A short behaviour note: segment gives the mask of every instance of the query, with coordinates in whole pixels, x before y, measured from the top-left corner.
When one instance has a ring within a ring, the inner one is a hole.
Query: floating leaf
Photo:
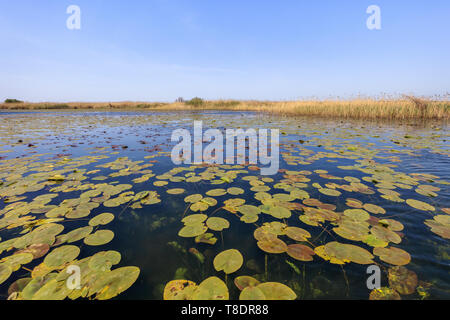
[[[121,259],[121,256],[119,252],[110,250],[111,251],[102,251],[97,253],[90,258],[88,264],[90,269],[94,270],[95,271],[110,271],[111,267],[119,263]]]
[[[341,195],[341,194],[342,193],[337,190],[325,188],[319,188],[318,191],[325,195],[337,197]]]
[[[200,283],[194,293],[193,292],[192,300],[228,300],[229,296],[228,289],[224,282],[218,278],[213,276],[206,279]]]
[[[209,196],[215,197],[220,196],[222,196],[226,194],[228,192],[224,189],[212,189],[205,193]]]
[[[373,251],[374,255],[376,255],[380,257],[380,259],[390,264],[400,266],[405,265],[409,263],[411,259],[411,257],[408,252],[405,251],[401,249],[393,247],[386,248],[376,247]]]
[[[204,197],[200,194],[192,194],[194,195],[190,195],[186,197],[185,197],[184,201],[187,203],[195,203],[201,200]]]
[[[261,283],[260,282],[260,281],[250,276],[240,276],[235,278],[234,282],[237,288],[242,291],[244,288],[249,287],[254,287]]]
[[[435,208],[427,203],[417,200],[411,199],[407,199],[406,202],[408,205],[416,209],[424,211],[435,211]]]
[[[80,240],[85,238],[86,237],[92,232],[93,228],[92,226],[85,226],[87,227],[82,227],[71,231],[67,234],[63,235],[61,240],[64,242],[72,243]]]
[[[1,264],[0,265],[0,284],[1,284],[9,278],[13,271],[10,265],[3,263]]]
[[[267,283],[262,283],[257,286],[258,289],[261,290],[265,297],[265,300],[294,300],[298,297],[297,296],[293,290],[287,286],[283,284],[275,282],[265,282]]]
[[[386,287],[380,287],[382,288],[372,290],[369,297],[369,300],[401,300],[401,298],[399,294],[393,289]]]
[[[196,222],[198,223],[193,223],[185,226],[178,232],[178,236],[183,237],[196,237],[206,232],[208,228],[205,224],[201,222]]]
[[[163,300],[192,300],[192,296],[194,292],[197,288],[197,286],[194,282],[187,280],[172,280],[165,285],[163,296]]]
[[[73,245],[66,245],[54,249],[46,256],[43,262],[46,266],[51,267],[57,267],[62,266],[67,263],[73,261],[80,253],[80,249],[77,247]]]
[[[290,244],[292,245],[288,245],[287,252],[288,255],[293,258],[300,261],[311,261],[313,260],[314,250],[307,246],[300,244]]]
[[[66,284],[65,281],[58,282],[56,279],[52,279],[44,284],[32,297],[32,300],[64,300],[71,291]]]
[[[244,190],[240,188],[234,187],[232,187],[227,189],[227,192],[232,195],[239,195],[244,193]]]
[[[290,238],[296,241],[305,241],[312,236],[311,235],[308,231],[307,231],[301,228],[295,227],[288,227],[284,229],[285,234]]]
[[[393,267],[389,268],[388,273],[388,278],[390,287],[394,289],[402,295],[406,295],[413,294],[416,290],[418,283],[418,279],[416,273],[402,266]]]
[[[95,298],[98,300],[105,300],[113,298],[118,295],[132,286],[137,279],[140,273],[140,269],[137,267],[130,266],[126,267],[122,267],[102,274],[93,284],[91,290],[97,292]]]
[[[195,243],[204,243],[208,244],[213,245],[217,242],[217,238],[211,233],[205,233],[200,235],[195,238]]]
[[[236,271],[242,266],[243,262],[243,256],[238,250],[234,249],[230,249],[224,251],[220,253],[215,257],[213,262],[214,268],[218,271],[224,271],[227,275]]]
[[[103,213],[96,216],[89,221],[89,225],[94,227],[95,226],[101,225],[105,225],[109,223],[114,219],[114,215],[110,213]]]
[[[84,243],[91,246],[97,246],[106,244],[110,242],[114,237],[114,232],[110,230],[99,230],[94,233],[89,235],[85,238],[84,239]]]
[[[167,193],[172,195],[176,195],[181,194],[185,192],[185,189],[179,188],[173,188],[175,189],[171,189],[167,190]]]
[[[24,249],[17,251],[16,254],[21,253],[30,253],[32,254],[34,259],[37,259],[42,257],[47,254],[48,250],[49,252],[50,246],[47,244],[33,244]]]
[[[367,211],[374,214],[384,214],[387,212],[382,207],[372,204],[367,203],[363,205],[363,208]]]
[[[262,290],[257,287],[253,286],[248,286],[244,288],[243,289],[241,293],[240,292],[239,300],[253,300],[251,301],[260,300],[266,300],[266,298]]]
[[[193,214],[185,217],[181,220],[185,225],[189,225],[196,224],[203,222],[208,218],[208,216],[204,214]]]
[[[283,253],[287,251],[288,247],[285,242],[275,237],[275,238],[258,241],[257,244],[260,249],[268,253],[272,253],[277,254]]]
[[[229,228],[230,224],[226,219],[218,217],[210,217],[206,222],[207,227],[212,230],[217,231],[221,231],[224,229],[225,229]]]

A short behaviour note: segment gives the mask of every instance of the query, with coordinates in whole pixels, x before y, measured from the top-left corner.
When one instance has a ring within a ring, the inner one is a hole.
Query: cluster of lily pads
[[[177,234],[190,247],[189,251],[202,260],[204,245],[217,249],[224,246],[223,233],[232,232],[235,224],[242,223],[252,227],[254,233],[247,235],[262,255],[294,259],[298,266],[316,262],[344,267],[349,264],[364,265],[377,264],[385,268],[389,286],[373,290],[369,299],[395,299],[415,293],[426,295],[426,285],[420,282],[415,272],[406,267],[413,259],[401,244],[408,231],[400,220],[401,216],[389,209],[389,204],[394,204],[415,215],[422,217],[428,231],[442,241],[450,238],[450,209],[435,200],[449,183],[433,174],[401,172],[397,165],[400,155],[416,156],[420,148],[447,157],[450,153],[432,142],[440,137],[416,141],[412,149],[407,147],[411,142],[411,136],[388,141],[399,147],[354,144],[349,141],[357,137],[344,131],[322,138],[320,128],[303,130],[284,120],[276,124],[285,129],[281,145],[284,164],[278,175],[271,177],[260,176],[258,167],[250,164],[236,165],[193,165],[177,166],[163,172],[151,169],[157,162],[170,156],[170,152],[157,150],[135,161],[122,153],[129,147],[99,147],[90,149],[93,155],[73,156],[62,154],[55,157],[56,151],[37,153],[32,146],[23,157],[8,157],[8,153],[28,142],[12,143],[11,130],[14,136],[25,134],[11,124],[3,128],[2,144],[11,149],[3,150],[0,160],[0,196],[3,203],[0,216],[0,285],[9,281],[6,296],[10,299],[111,299],[130,288],[140,276],[139,266],[120,266],[122,256],[118,251],[101,249],[114,241],[115,233],[106,227],[133,210],[140,212],[152,211],[149,205],[164,204],[166,197],[184,204],[186,210],[178,212],[181,221]],[[215,272],[198,283],[184,279],[171,280],[164,286],[163,299],[230,299],[228,276],[240,270],[245,260],[239,249],[227,249],[217,254],[212,262]],[[295,289],[283,283],[248,275],[235,276],[234,283],[242,300],[297,299],[298,295]],[[122,117],[112,119],[106,118],[88,119],[84,126],[87,132],[102,124],[120,129],[124,126],[144,126],[154,119],[135,117],[133,125]],[[65,125],[50,123],[44,133],[34,121],[27,127],[42,135],[43,140],[51,130],[71,137],[78,128],[76,118],[73,123],[65,121]],[[67,285],[73,266],[79,266],[82,275],[79,288],[70,289]],[[160,116],[158,125],[167,126],[178,123],[174,117]],[[98,248],[97,253],[86,255],[84,247]],[[298,134],[308,135],[309,141],[299,140]],[[208,124],[215,125],[212,117]],[[243,124],[237,120],[236,127]]]

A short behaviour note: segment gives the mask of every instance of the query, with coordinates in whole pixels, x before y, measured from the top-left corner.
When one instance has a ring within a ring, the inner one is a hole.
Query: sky
[[[381,94],[405,94],[426,95],[445,94],[450,91],[450,1],[364,0],[280,0],[276,1],[254,0],[130,0],[126,1],[110,0],[0,0],[0,100],[11,98],[35,102],[50,101],[173,101],[180,96],[186,99],[196,96],[208,99],[234,99],[287,100],[336,97],[377,96]],[[366,11],[370,5],[378,5],[381,13],[381,30],[368,30],[366,23],[370,15]],[[71,15],[66,12],[69,5],[77,5],[81,10],[80,29],[67,29],[67,21]]]

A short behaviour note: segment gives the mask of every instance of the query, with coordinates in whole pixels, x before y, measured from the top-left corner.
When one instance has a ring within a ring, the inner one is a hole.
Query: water
[[[114,213],[115,220],[99,229],[111,229],[115,235],[111,242],[100,246],[88,246],[80,240],[70,244],[81,248],[78,260],[104,250],[115,250],[121,253],[121,262],[112,268],[138,266],[141,274],[133,285],[116,299],[161,299],[164,285],[174,278],[176,271],[183,278],[199,283],[210,276],[217,276],[225,281],[224,273],[214,270],[213,259],[221,251],[234,248],[240,251],[244,258],[243,266],[226,278],[231,299],[238,299],[239,291],[232,282],[239,275],[254,276],[260,280],[280,282],[292,288],[299,299],[368,299],[370,292],[366,285],[368,266],[351,262],[341,266],[314,255],[312,261],[299,261],[286,254],[267,254],[258,247],[252,232],[266,222],[278,221],[307,230],[312,235],[306,245],[313,248],[334,241],[356,245],[373,253],[373,248],[365,243],[341,237],[332,230],[341,222],[324,221],[320,226],[309,225],[298,219],[304,214],[299,206],[289,218],[280,220],[262,212],[255,223],[242,223],[240,215],[219,209],[228,198],[241,198],[251,205],[259,206],[261,202],[255,199],[251,186],[243,177],[260,173],[243,166],[249,173],[239,173],[232,182],[214,185],[207,178],[197,182],[174,182],[157,177],[175,168],[170,159],[170,151],[175,144],[170,139],[173,130],[183,128],[192,131],[194,120],[203,120],[203,128],[255,128],[280,129],[280,170],[301,171],[307,179],[300,188],[308,193],[309,197],[337,207],[333,210],[341,216],[343,211],[350,208],[346,203],[347,197],[378,205],[386,210],[385,214],[370,214],[378,219],[391,218],[405,226],[397,234],[401,236],[401,243],[387,245],[403,249],[411,255],[411,262],[405,266],[418,275],[419,289],[427,292],[425,296],[414,293],[401,295],[402,299],[450,299],[450,248],[448,240],[432,232],[424,222],[438,215],[446,215],[440,209],[450,207],[448,125],[441,123],[383,123],[272,116],[249,112],[7,112],[1,113],[0,138],[0,209],[0,223],[9,214],[5,208],[16,202],[30,203],[36,196],[54,193],[59,194],[40,208],[23,215],[45,220],[45,213],[65,199],[78,199],[81,194],[96,184],[130,184],[132,192],[157,191],[161,202],[137,208],[123,204],[116,207],[105,207],[101,204],[91,210],[88,216],[76,219],[66,218],[59,223],[64,225],[63,235],[73,229],[86,226],[90,218],[104,212]],[[194,242],[194,238],[184,238],[177,235],[182,226],[181,217],[192,214],[183,199],[190,194],[204,194],[211,189],[237,187],[245,190],[244,194],[236,196],[228,194],[216,197],[218,204],[209,208],[203,213],[227,219],[231,227],[220,232],[208,230],[218,239],[215,245]],[[11,194],[12,185],[38,172],[44,176],[57,174],[63,169],[63,175],[72,177],[80,182],[48,182],[47,178],[39,180],[44,185],[36,190],[27,186],[15,195]],[[317,190],[327,184],[349,185],[351,180],[335,180],[323,175],[325,171],[332,177],[354,177],[374,191],[370,194],[336,188],[342,195],[329,197]],[[30,276],[29,270],[43,262],[43,257],[25,264],[0,285],[0,297],[7,298],[8,288],[15,280]],[[417,210],[404,202],[397,202],[380,197],[386,188],[399,192],[401,200],[416,199],[432,205],[436,211]],[[375,255],[373,260],[381,269],[381,285],[387,287],[390,264]],[[1,224],[0,237],[2,241],[19,237],[23,227],[7,228]],[[281,172],[271,177],[274,182],[266,182],[270,194],[290,193],[273,186],[285,178],[286,172]],[[415,192],[418,185],[429,185],[439,188],[434,198]],[[373,173],[383,176],[382,189],[365,177],[373,177]],[[126,156],[125,164],[111,167],[100,166]],[[196,247],[206,258],[202,264],[189,250]],[[201,173],[208,168],[199,166],[191,171],[183,171],[172,176],[183,176],[189,172]],[[132,181],[150,172],[155,175],[143,182]],[[173,195],[166,192],[174,188],[184,188],[185,193]],[[241,169],[222,165],[218,173]],[[409,187],[404,185],[406,175],[416,181]],[[152,185],[159,180],[169,181],[165,187]],[[185,253],[178,251],[168,243],[177,242]],[[1,252],[0,259],[14,254],[13,250]],[[283,234],[280,239],[291,245],[294,241]],[[85,190],[69,189],[88,184]],[[302,199],[294,199],[292,203],[302,204]],[[56,193],[50,189],[63,185]],[[298,273],[286,261],[295,265]]]

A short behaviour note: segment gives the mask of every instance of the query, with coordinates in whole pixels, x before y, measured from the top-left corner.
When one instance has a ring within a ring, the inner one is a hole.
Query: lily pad
[[[46,256],[43,262],[46,266],[51,267],[57,267],[62,266],[67,263],[72,261],[80,254],[80,250],[77,246],[71,245],[66,245],[54,249]]]
[[[385,287],[380,287],[382,288],[372,290],[369,297],[369,300],[401,300],[401,298],[398,292],[391,288]]]
[[[185,226],[178,232],[178,236],[183,237],[196,237],[206,232],[208,228],[204,223],[200,222],[196,223],[193,223]]]
[[[418,283],[418,279],[416,273],[402,266],[393,267],[389,268],[388,272],[388,276],[389,284],[391,288],[396,290],[399,294],[406,295],[413,294],[416,290]]]
[[[288,227],[284,229],[286,236],[296,241],[305,241],[312,236],[311,235],[308,231],[307,231],[301,228],[295,227]]]
[[[0,265],[0,284],[1,284],[9,278],[13,271],[10,265],[3,263],[1,264]]]
[[[215,257],[213,262],[214,268],[218,271],[224,271],[227,275],[236,271],[242,266],[243,262],[243,256],[238,250],[234,249],[230,249],[224,251],[220,253]]]
[[[260,282],[260,281],[250,276],[240,276],[235,278],[234,282],[237,288],[242,291],[244,288],[249,287],[254,287],[261,283]]]
[[[258,241],[257,244],[260,249],[268,253],[278,254],[286,252],[288,249],[288,247],[285,242],[275,237],[275,238]]]
[[[140,268],[132,266],[126,266],[128,267],[123,267],[104,273],[93,283],[92,288],[95,288],[97,293],[94,299],[101,300],[105,300],[113,298],[118,295],[132,286],[137,279],[140,273]]]
[[[305,245],[299,244],[290,244],[292,245],[288,245],[287,254],[291,257],[297,260],[302,261],[311,261],[313,260],[314,250],[309,247]]]
[[[89,221],[89,225],[94,227],[95,226],[101,225],[105,225],[109,223],[113,220],[114,220],[114,215],[111,213],[103,213],[96,216]]]
[[[163,296],[163,300],[192,300],[193,293],[197,289],[197,285],[193,282],[188,280],[172,280],[165,285]]]
[[[217,231],[221,231],[224,229],[225,229],[229,228],[230,224],[226,219],[218,217],[210,217],[206,222],[207,227],[212,230]]]
[[[114,237],[114,232],[110,230],[99,230],[94,233],[89,235],[85,238],[84,239],[84,243],[91,246],[97,246],[106,244],[110,242]]]
[[[374,255],[376,255],[380,257],[380,259],[390,264],[400,266],[408,264],[411,260],[411,257],[408,252],[405,251],[399,248],[392,247],[386,248],[379,247],[375,247],[373,251]]]
[[[408,205],[416,209],[424,211],[435,211],[435,208],[427,203],[418,200],[412,199],[407,199],[406,202]]]
[[[276,282],[265,282],[257,286],[258,289],[264,294],[265,298],[265,300],[294,300],[298,297],[297,296],[293,290],[287,286],[283,284]]]
[[[193,294],[192,300],[229,300],[229,295],[228,288],[222,280],[218,278],[213,276],[206,279],[199,284],[198,287]]]
[[[258,300],[266,300],[266,298],[263,291],[257,287],[253,286],[248,286],[244,288],[243,289],[241,293],[240,292],[239,300],[249,300],[253,301]]]

